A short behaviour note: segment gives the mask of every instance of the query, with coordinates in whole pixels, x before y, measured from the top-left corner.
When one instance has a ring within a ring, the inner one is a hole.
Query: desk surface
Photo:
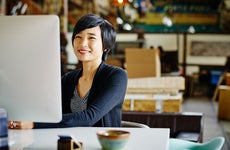
[[[44,129],[22,130],[9,130],[9,141],[10,149],[43,149],[52,150],[57,149],[57,145],[58,135],[70,135],[78,141],[83,142],[83,150],[100,150],[101,148],[98,140],[96,134],[96,132],[100,130],[111,129],[111,128],[105,128],[83,127],[75,127],[77,128],[54,129]],[[138,150],[142,149],[147,150],[149,149],[166,150],[168,149],[169,141],[169,129],[163,128],[165,129],[158,128],[154,129],[154,128],[112,128],[114,129],[120,129],[130,131],[131,135],[129,140],[125,148],[127,150]]]

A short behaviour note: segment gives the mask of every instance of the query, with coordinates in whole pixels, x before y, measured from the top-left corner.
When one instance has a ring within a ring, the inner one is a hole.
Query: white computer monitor
[[[0,16],[0,107],[6,109],[8,116],[8,120],[23,121],[46,122],[60,122],[62,114],[61,103],[61,83],[60,60],[60,25],[58,16],[52,15],[37,15],[35,16]]]

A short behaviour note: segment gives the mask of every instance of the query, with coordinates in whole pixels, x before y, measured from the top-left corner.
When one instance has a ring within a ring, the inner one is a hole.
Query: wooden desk
[[[51,129],[44,129],[22,130],[9,130],[9,141],[10,149],[32,149],[53,150],[57,150],[57,145],[58,135],[71,135],[79,141],[83,142],[83,150],[97,150],[101,149],[99,142],[95,133],[100,130],[111,129],[111,128],[81,127],[75,127],[77,128]],[[125,148],[127,150],[142,150],[140,149],[148,150],[152,149],[163,150],[168,150],[169,144],[169,129],[139,128],[113,128],[114,129],[120,129],[130,131],[131,135],[129,140]]]

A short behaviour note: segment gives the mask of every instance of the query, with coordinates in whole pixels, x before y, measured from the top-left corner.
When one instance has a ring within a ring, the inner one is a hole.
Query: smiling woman
[[[77,69],[67,73],[62,78],[62,111],[63,113],[61,122],[57,123],[46,123],[38,122],[34,123],[34,128],[67,127],[87,126],[108,127],[121,127],[121,122],[122,106],[127,86],[127,74],[122,68],[109,65],[105,63],[106,58],[115,41],[116,33],[111,24],[106,20],[94,14],[87,14],[78,21],[74,28],[72,38],[72,43],[76,57],[82,62],[82,68]],[[17,125],[21,128],[29,128],[28,123],[24,124],[17,121]]]
[[[75,55],[78,57],[79,61],[94,61],[95,64],[101,63],[101,59],[103,54],[102,40],[101,35],[101,30],[99,26],[88,29],[85,29],[85,30],[79,33],[74,37],[73,44]],[[106,51],[106,50],[107,49],[103,50]],[[100,59],[97,59],[98,58]]]

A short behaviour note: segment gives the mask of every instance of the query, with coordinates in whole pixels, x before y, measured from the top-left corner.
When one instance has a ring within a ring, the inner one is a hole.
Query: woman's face
[[[101,30],[99,26],[97,26],[95,27],[86,29],[75,35],[75,37],[73,43],[74,52],[78,59],[83,62],[90,61],[101,61],[102,59],[103,49],[101,33]]]

